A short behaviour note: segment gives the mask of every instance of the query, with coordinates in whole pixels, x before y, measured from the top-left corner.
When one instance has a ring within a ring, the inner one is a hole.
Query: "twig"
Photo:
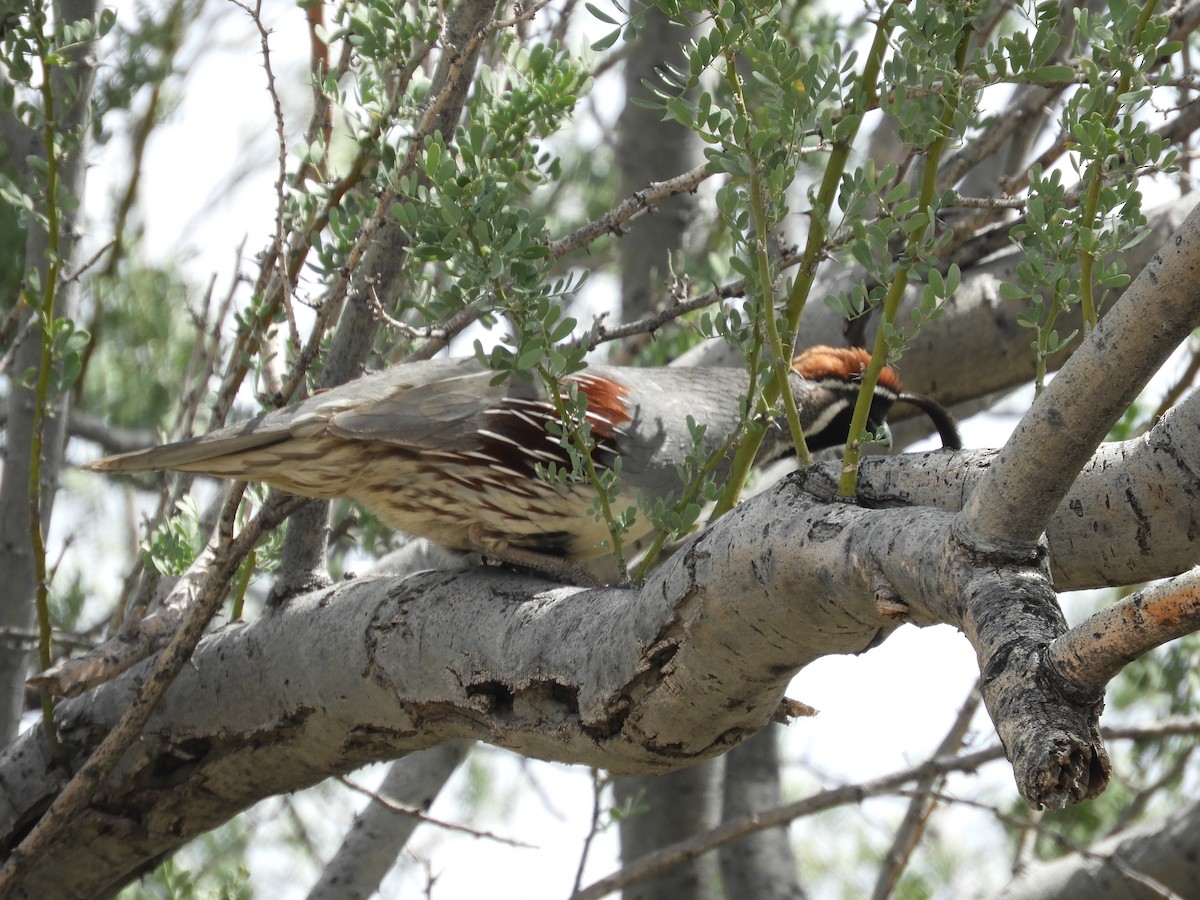
[[[624,233],[622,226],[642,214],[653,205],[680,193],[692,191],[713,174],[702,164],[682,174],[661,182],[652,182],[645,190],[638,191],[598,218],[562,238],[550,242],[548,246],[550,258],[559,258],[590,243],[602,235],[610,233],[620,235]]]
[[[911,768],[872,780],[825,790],[803,799],[726,823],[716,829],[645,856],[616,872],[571,895],[570,900],[594,900],[643,881],[726,844],[756,832],[784,826],[797,819],[840,806],[860,803],[869,798],[900,793],[907,784],[956,772],[974,771],[985,764],[1004,758],[1004,749],[999,743],[980,750],[951,758],[933,758]],[[1105,739],[1149,740],[1169,735],[1200,735],[1200,717],[1163,719],[1151,726],[1102,727],[1101,733]]]
[[[271,62],[271,51],[269,45],[271,30],[266,27],[261,17],[262,5],[261,0],[257,0],[253,8],[240,0],[229,0],[246,12],[259,32],[261,54],[267,81],[267,91],[271,99],[278,149],[277,156],[278,172],[275,184],[276,199],[275,218],[275,232],[266,256],[277,264],[279,282],[290,287],[283,292],[282,298],[290,335],[294,345],[298,346],[300,341],[294,313],[289,301],[292,291],[283,256],[285,241],[284,219],[285,215],[287,172],[287,150],[285,122]]]
[[[17,887],[20,875],[30,860],[55,842],[75,822],[98,788],[140,733],[160,700],[191,655],[209,622],[220,606],[228,580],[240,561],[253,547],[264,531],[275,526],[302,501],[291,496],[268,503],[236,538],[231,535],[243,488],[235,487],[225,504],[218,529],[206,552],[192,569],[198,569],[198,593],[162,653],[141,681],[132,704],[56,797],[50,807],[11,853],[0,871],[0,898],[9,897]]]
[[[356,784],[344,776],[338,776],[337,780],[347,787],[367,796],[384,807],[398,814],[412,817],[437,827],[483,839],[494,841],[507,846],[524,849],[537,849],[535,845],[465,826],[432,817],[419,808],[400,803],[385,797],[374,791]]]
[[[1196,349],[1193,342],[1189,361],[1185,369],[1166,391],[1159,405],[1151,417],[1151,425],[1155,424],[1173,407],[1192,385],[1200,371],[1200,350]]]
[[[1018,832],[1011,870],[1012,876],[1017,876],[1028,868],[1035,860],[1036,839],[1038,832],[1037,828],[1044,813],[1040,810],[1032,810],[1023,823],[1017,826]]]
[[[6,372],[12,364],[18,349],[31,334],[39,321],[36,315],[31,315],[20,329],[16,337],[0,359],[0,373]],[[26,308],[27,304],[23,297],[14,305],[14,311],[18,312]]]
[[[944,775],[933,775],[920,780],[914,790],[912,799],[881,866],[872,896],[874,900],[883,900],[891,896],[913,852],[923,836],[929,818],[935,807],[934,792],[940,790]],[[977,683],[962,705],[952,725],[932,755],[932,759],[945,758],[957,753],[963,744],[971,722],[982,700]]]
[[[933,759],[913,768],[865,782],[824,790],[805,799],[728,822],[713,830],[642,857],[620,870],[573,894],[570,900],[594,900],[643,881],[731,842],[761,831],[784,826],[796,819],[847,804],[857,804],[868,798],[897,792],[906,784],[918,779],[959,771],[969,771],[1003,756],[1003,749],[997,745],[985,750],[951,759]]]
[[[1082,690],[1100,690],[1126,665],[1158,646],[1200,629],[1200,566],[1178,576],[1149,586],[1096,613],[1055,640],[1047,650],[1047,662],[1053,671]]]
[[[1179,754],[1165,772],[1148,784],[1141,787],[1130,802],[1122,809],[1111,826],[1106,832],[1106,837],[1112,837],[1131,825],[1145,811],[1149,804],[1163,788],[1178,781],[1186,772],[1192,757],[1197,748],[1193,742],[1180,748]]]
[[[971,208],[989,210],[996,210],[1011,209],[1024,210],[1028,201],[1027,197],[1011,197],[1007,196],[989,197],[968,197],[955,193],[953,197],[948,203],[944,204],[943,208],[954,207]]]
[[[602,803],[604,792],[609,783],[608,778],[598,769],[592,767],[591,772],[593,801],[590,827],[582,846],[580,857],[572,889],[572,895],[578,894],[581,889],[584,872],[593,841],[600,831],[600,820],[603,808]]]
[[[398,332],[410,340],[419,340],[424,342],[422,346],[406,357],[406,361],[429,359],[446,346],[451,339],[465,328],[482,317],[486,313],[482,307],[470,306],[458,311],[444,322],[436,326],[415,327],[389,315],[384,308],[374,285],[368,285],[365,297],[369,310],[376,321]]]

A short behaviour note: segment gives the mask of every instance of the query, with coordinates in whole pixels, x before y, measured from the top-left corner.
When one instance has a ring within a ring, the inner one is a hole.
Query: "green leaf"
[[[587,2],[584,7],[596,18],[602,22],[609,25],[619,25],[619,22],[614,18],[601,10],[594,3]]]
[[[621,34],[621,30],[617,29],[602,37],[590,45],[590,49],[594,51],[601,51],[606,50],[613,46],[619,38]]]
[[[1075,81],[1076,71],[1073,67],[1066,65],[1051,65],[1028,70],[1024,74],[1024,80],[1032,83],[1043,84],[1052,84],[1071,83]]]

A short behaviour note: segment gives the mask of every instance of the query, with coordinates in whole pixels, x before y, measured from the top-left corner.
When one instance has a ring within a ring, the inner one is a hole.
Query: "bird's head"
[[[846,443],[864,372],[872,358],[870,352],[862,347],[838,348],[816,345],[792,359],[792,370],[801,378],[792,381],[804,433],[810,450],[820,450]],[[886,427],[886,418],[895,402],[908,402],[920,408],[934,422],[945,448],[960,449],[961,441],[953,417],[937,401],[904,390],[897,369],[886,365],[881,371],[875,387],[866,427],[869,432]]]

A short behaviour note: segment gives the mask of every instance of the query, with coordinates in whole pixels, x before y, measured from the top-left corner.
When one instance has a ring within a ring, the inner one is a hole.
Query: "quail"
[[[559,419],[542,383],[513,378],[494,384],[495,374],[472,357],[404,363],[314,395],[298,404],[188,440],[97,460],[85,468],[109,473],[172,469],[237,480],[263,482],[301,496],[326,499],[349,497],[359,502],[392,528],[429,539],[449,549],[477,551],[493,559],[526,564],[548,557],[576,563],[606,555],[607,526],[592,513],[595,491],[589,483],[560,483],[543,476],[549,464],[570,468],[569,457],[547,425]],[[619,455],[621,501],[647,502],[681,490],[678,470],[694,447],[687,416],[706,427],[701,441],[706,455],[718,450],[739,425],[739,399],[747,391],[747,373],[735,368],[640,368],[593,365],[569,378],[585,400],[596,467],[608,467]],[[790,379],[808,446],[815,451],[845,443],[862,373],[871,356],[865,349],[814,347],[794,358]],[[895,368],[884,367],[875,390],[868,427],[878,429],[897,400],[916,404],[932,419],[946,448],[961,446],[951,414],[929,398],[905,392]],[[763,454],[779,456],[788,449],[787,429],[775,427]],[[628,538],[636,539],[651,530],[646,516],[639,513]]]

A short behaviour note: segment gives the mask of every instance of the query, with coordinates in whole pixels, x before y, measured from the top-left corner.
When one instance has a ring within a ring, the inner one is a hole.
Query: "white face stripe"
[[[843,396],[824,407],[814,421],[805,428],[805,435],[818,435],[826,431],[837,417],[847,410],[852,410],[857,400],[856,396]],[[877,385],[873,400],[878,399],[894,403],[898,398],[898,394],[890,389],[881,385]],[[850,384],[843,379],[827,378],[816,382],[834,389],[840,388],[844,391]]]
[[[815,420],[804,429],[805,436],[822,434],[830,426],[836,417],[851,407],[850,400],[841,399],[830,404],[824,408]]]

